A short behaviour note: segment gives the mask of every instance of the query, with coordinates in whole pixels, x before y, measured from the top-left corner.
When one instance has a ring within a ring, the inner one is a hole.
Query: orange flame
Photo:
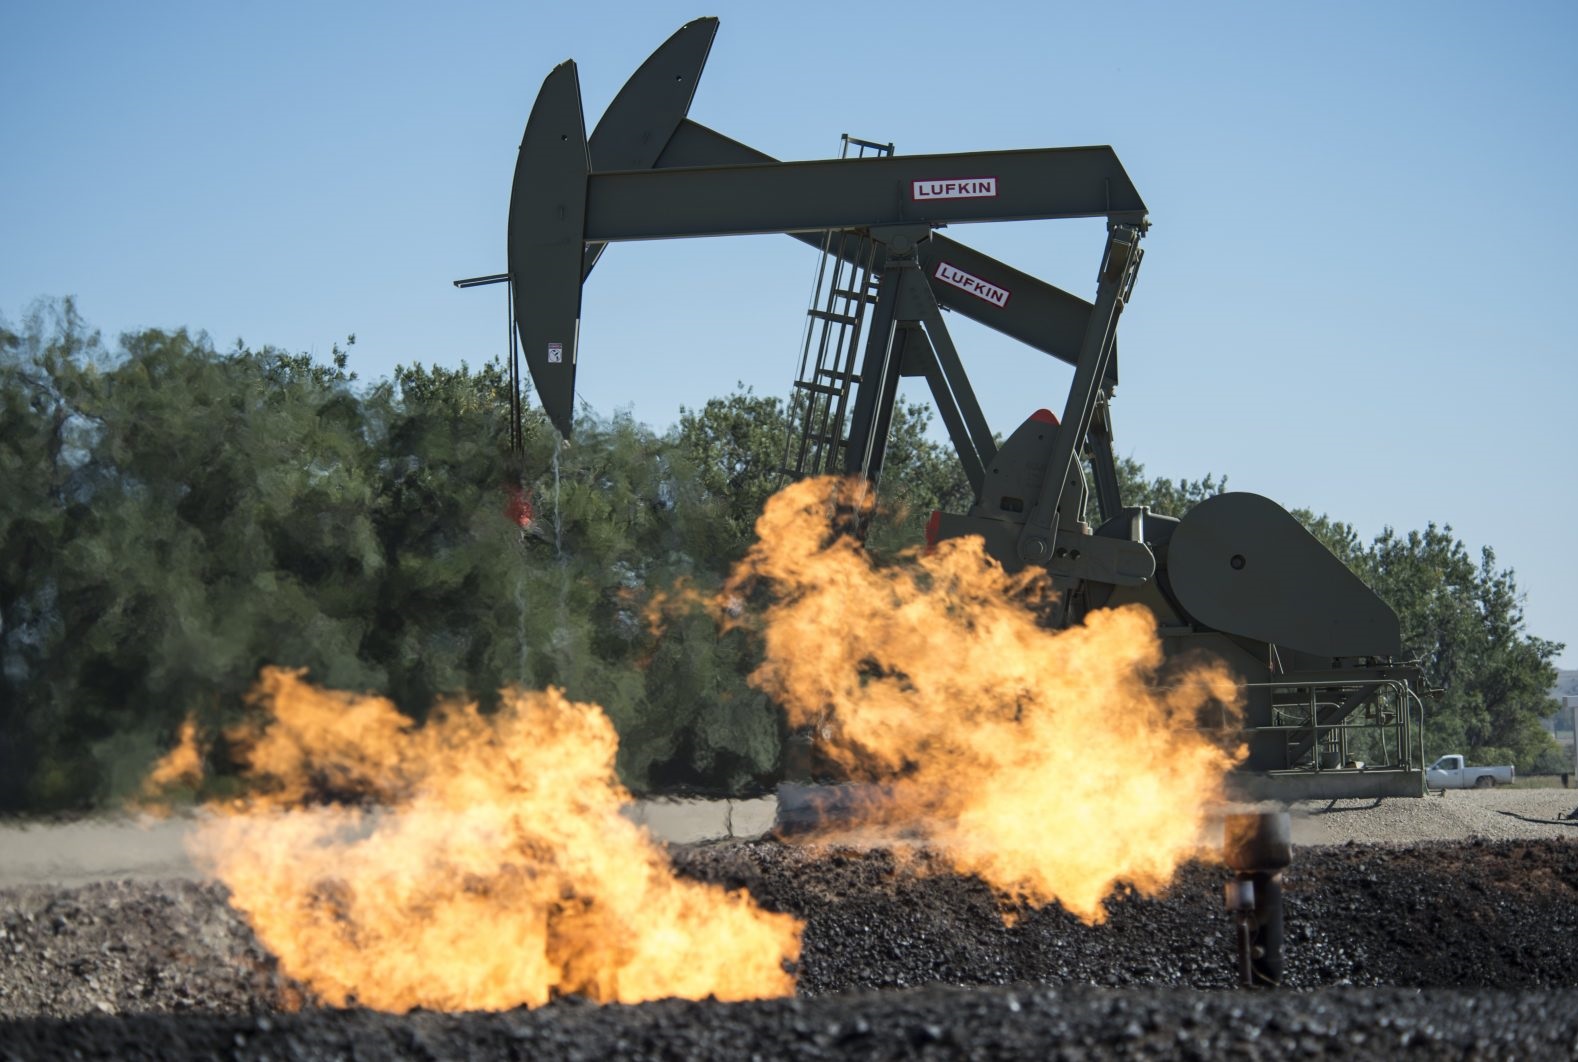
[[[472,705],[445,705],[419,727],[383,699],[315,689],[294,671],[266,669],[254,696],[268,719],[228,735],[247,748],[253,796],[204,818],[194,839],[193,854],[231,889],[231,899],[288,973],[334,1005],[354,1003],[388,1011],[497,1009],[546,1003],[555,994],[582,994],[600,1001],[632,1002],[663,997],[742,999],[789,994],[794,982],[785,967],[798,958],[800,925],[793,917],[761,911],[746,895],[676,878],[663,851],[619,810],[631,798],[614,778],[615,731],[597,706],[571,702],[557,691],[508,693],[499,712],[485,717]],[[304,801],[325,794],[356,798],[362,806],[308,806]]]
[[[157,799],[162,793],[179,786],[195,787],[201,780],[203,774],[201,756],[198,746],[198,733],[195,721],[189,717],[183,723],[179,731],[177,745],[156,763],[143,783],[141,793],[143,798],[152,802],[151,806],[157,807]]]
[[[1124,882],[1147,894],[1164,888],[1181,862],[1203,852],[1207,805],[1221,798],[1222,778],[1234,759],[1196,725],[1196,715],[1209,705],[1236,714],[1239,696],[1227,668],[1209,663],[1162,676],[1163,655],[1151,612],[1139,605],[1092,612],[1083,626],[1057,631],[1040,624],[1034,603],[1054,592],[1044,572],[1011,576],[985,555],[979,539],[958,539],[881,566],[849,536],[830,536],[830,518],[847,522],[862,493],[857,485],[826,479],[801,481],[770,499],[757,526],[758,540],[723,593],[733,601],[764,580],[776,593],[765,614],[765,659],[752,680],[785,705],[794,724],[816,724],[831,755],[854,773],[883,781],[889,795],[878,815],[915,826],[960,869],[1030,903],[1057,902],[1088,923],[1104,920],[1103,899]]]

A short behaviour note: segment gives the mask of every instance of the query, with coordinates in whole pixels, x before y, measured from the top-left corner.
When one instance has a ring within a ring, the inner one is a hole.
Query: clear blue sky
[[[478,363],[504,349],[503,289],[453,290],[451,279],[500,270],[515,145],[542,77],[567,56],[579,60],[588,127],[639,62],[685,20],[710,13],[723,20],[691,117],[784,159],[830,156],[841,133],[895,142],[906,153],[1112,143],[1152,211],[1145,266],[1122,328],[1123,378],[1115,406],[1118,445],[1160,475],[1228,474],[1231,485],[1353,522],[1364,535],[1440,522],[1518,571],[1531,632],[1568,643],[1563,666],[1578,667],[1578,323],[1578,280],[1561,219],[1578,178],[1578,4],[820,3],[298,3],[103,3],[6,0],[0,21],[0,312],[15,320],[35,296],[75,294],[84,315],[106,332],[174,325],[321,354],[354,331],[353,369],[374,379],[401,362]],[[579,380],[583,398],[604,413],[624,407],[658,428],[738,381],[781,395],[791,378],[815,254],[781,236],[619,245],[604,258],[586,291]],[[955,317],[949,319],[993,428],[1007,432],[1036,405],[1061,409],[1070,370]],[[1080,295],[1092,295],[1102,230],[1096,221],[955,227],[950,234]]]

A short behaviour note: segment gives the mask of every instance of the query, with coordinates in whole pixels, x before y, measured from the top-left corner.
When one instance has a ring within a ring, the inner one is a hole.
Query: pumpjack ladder
[[[803,339],[798,373],[790,401],[790,423],[785,442],[785,458],[780,473],[790,478],[842,472],[847,443],[845,429],[851,391],[861,381],[855,367],[867,305],[877,300],[878,288],[874,272],[876,245],[859,233],[848,230],[830,230],[824,234]],[[889,157],[894,153],[894,145],[854,138],[845,133],[841,137],[840,159],[856,158]]]

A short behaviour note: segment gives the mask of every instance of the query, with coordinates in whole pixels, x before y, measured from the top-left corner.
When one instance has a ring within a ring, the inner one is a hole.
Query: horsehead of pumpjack
[[[836,440],[840,467],[811,468],[879,478],[900,376],[924,376],[975,497],[968,513],[934,515],[929,537],[980,536],[991,556],[1010,569],[1041,565],[1062,593],[1053,624],[1073,625],[1092,609],[1139,602],[1152,610],[1168,654],[1205,650],[1222,658],[1240,675],[1248,703],[1242,737],[1249,751],[1235,778],[1239,793],[1258,798],[1419,795],[1423,785],[1414,667],[1400,662],[1401,640],[1395,613],[1279,505],[1254,493],[1228,493],[1206,500],[1180,520],[1123,504],[1113,458],[1110,403],[1117,381],[1116,324],[1133,291],[1148,223],[1146,207],[1112,148],[1104,146],[783,162],[691,120],[687,115],[718,24],[706,17],[684,25],[631,76],[588,139],[573,60],[557,66],[541,85],[520,146],[509,210],[508,255],[516,327],[536,391],[553,426],[567,438],[572,430],[582,285],[609,244],[631,240],[782,232],[868,270],[874,289],[861,307],[864,347],[858,370],[837,374],[852,397],[847,435]],[[957,312],[1075,367],[1061,418],[1040,409],[996,445],[940,311]],[[1086,301],[945,236],[937,229],[952,223],[1105,217],[1107,232],[1093,300]],[[1349,744],[1368,733],[1363,769]]]

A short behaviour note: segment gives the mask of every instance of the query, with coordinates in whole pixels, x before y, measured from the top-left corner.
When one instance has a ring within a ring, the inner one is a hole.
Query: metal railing
[[[1270,690],[1271,724],[1244,728],[1245,735],[1281,734],[1286,752],[1285,769],[1329,770],[1361,761],[1368,767],[1422,769],[1424,762],[1423,738],[1424,704],[1407,680],[1367,678],[1343,685],[1326,681],[1315,683],[1265,682],[1244,684],[1245,690]],[[1347,707],[1353,697],[1364,695],[1355,707]]]

